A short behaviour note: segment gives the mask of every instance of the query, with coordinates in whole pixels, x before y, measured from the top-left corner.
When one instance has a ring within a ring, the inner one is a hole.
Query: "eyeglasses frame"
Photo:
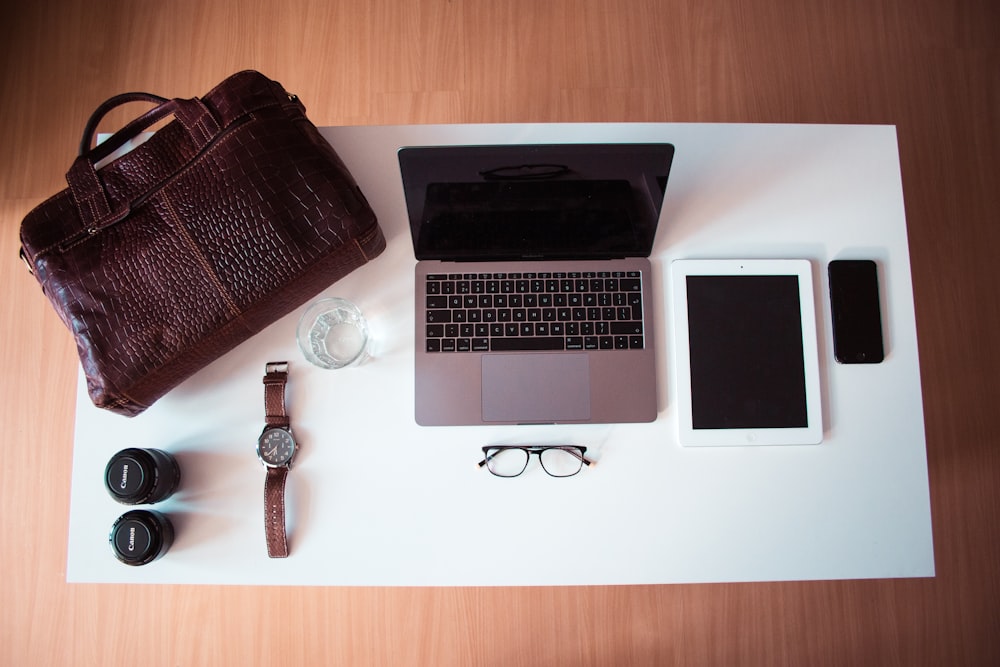
[[[590,467],[596,465],[596,462],[586,458],[585,454],[587,450],[586,446],[570,445],[489,445],[482,447],[484,458],[477,464],[479,468],[486,467],[489,472],[495,476],[508,479],[520,476],[527,468],[532,453],[538,455],[541,467],[548,475],[557,478],[565,478],[574,476],[580,472],[584,466]],[[543,462],[541,455],[544,451],[558,449],[568,452],[581,461],[580,469],[569,475],[556,475],[547,470]],[[517,474],[511,475],[501,475],[493,471],[488,465],[489,460],[501,451],[520,450],[526,452],[525,464]],[[494,452],[492,457],[489,452]]]

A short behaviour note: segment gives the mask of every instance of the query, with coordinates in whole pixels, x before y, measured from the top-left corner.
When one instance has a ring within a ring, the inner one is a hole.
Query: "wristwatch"
[[[284,496],[286,477],[296,451],[296,443],[291,430],[290,421],[285,408],[285,390],[288,374],[288,362],[274,362],[266,364],[263,381],[265,398],[265,427],[258,441],[257,455],[266,470],[265,487],[265,534],[269,558],[283,558],[288,556],[288,548],[285,530],[285,509]]]

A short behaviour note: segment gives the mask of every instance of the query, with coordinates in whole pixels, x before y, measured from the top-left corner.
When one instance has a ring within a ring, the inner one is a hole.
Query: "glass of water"
[[[359,365],[369,357],[370,337],[368,325],[359,308],[350,301],[340,298],[324,298],[310,304],[303,313],[297,326],[297,343],[305,358],[316,366],[327,369],[336,369]]]

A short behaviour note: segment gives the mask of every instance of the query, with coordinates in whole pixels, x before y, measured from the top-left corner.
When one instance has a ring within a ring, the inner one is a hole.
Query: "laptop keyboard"
[[[430,274],[426,276],[426,348],[428,352],[472,352],[570,350],[619,350],[642,349],[644,345],[642,287],[642,276],[640,271],[602,271],[598,272],[555,272]]]

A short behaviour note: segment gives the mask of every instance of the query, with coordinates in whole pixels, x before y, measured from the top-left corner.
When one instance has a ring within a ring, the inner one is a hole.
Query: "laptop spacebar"
[[[490,347],[491,351],[528,351],[551,350],[563,350],[565,346],[563,337],[527,337],[523,338],[513,337],[508,338],[492,338],[490,342]]]

